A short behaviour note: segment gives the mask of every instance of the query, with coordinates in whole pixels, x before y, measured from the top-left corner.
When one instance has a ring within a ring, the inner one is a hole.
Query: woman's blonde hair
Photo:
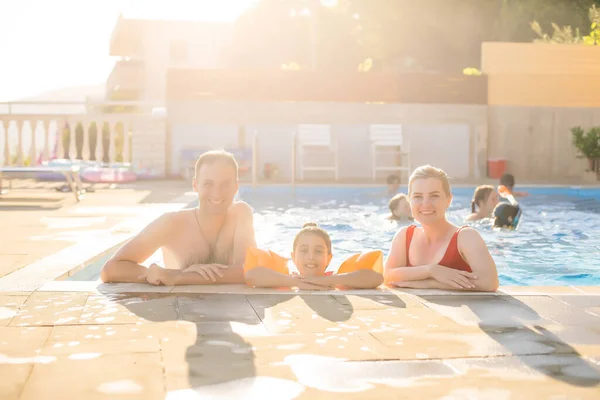
[[[332,250],[331,241],[329,234],[324,230],[315,222],[308,222],[303,225],[301,230],[297,234],[294,239],[293,244],[293,251],[296,251],[297,242],[302,235],[309,233],[314,234],[320,237],[325,241],[328,252],[328,254],[332,254]]]
[[[491,193],[495,190],[493,186],[489,185],[481,185],[476,188],[471,204],[472,213],[476,213],[476,206],[479,207],[479,205],[483,200],[483,202],[487,201]]]
[[[412,190],[412,184],[415,180],[431,178],[439,179],[442,184],[443,189],[447,196],[451,196],[451,187],[448,175],[442,170],[438,168],[434,167],[430,165],[425,165],[415,169],[411,175],[409,179],[409,195]]]

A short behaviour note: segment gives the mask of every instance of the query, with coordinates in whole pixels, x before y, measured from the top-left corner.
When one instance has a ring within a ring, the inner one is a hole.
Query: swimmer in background
[[[502,186],[506,187],[508,189],[509,193],[513,195],[515,197],[525,197],[529,196],[529,193],[527,192],[514,191],[515,183],[515,179],[513,175],[512,174],[504,173],[500,179],[500,186]]]
[[[500,185],[499,190],[500,196],[506,199],[509,203],[503,202],[499,203],[494,209],[493,214],[494,215],[493,226],[496,228],[516,229],[518,226],[522,212],[520,207],[513,194],[506,186]]]
[[[464,220],[469,221],[475,221],[491,217],[495,207],[499,201],[499,196],[494,187],[490,185],[481,185],[476,188],[471,204],[471,214]]]
[[[410,203],[407,196],[403,193],[399,193],[391,198],[388,205],[391,213],[387,218],[388,220],[397,221],[414,221],[411,210]]]
[[[392,174],[387,177],[386,181],[387,185],[387,195],[389,196],[393,196],[398,193],[399,187],[400,189],[400,178],[398,175]]]
[[[250,250],[244,266],[246,282],[251,286],[258,287],[296,287],[302,290],[326,290],[336,287],[343,287],[361,289],[376,288],[383,283],[383,275],[375,270],[377,262],[382,269],[382,255],[380,251],[364,253],[350,258],[341,265],[337,273],[326,271],[332,258],[331,241],[329,234],[315,223],[310,222],[305,224],[295,237],[291,257],[298,270],[299,274],[290,273],[287,266],[287,259],[272,252],[266,252],[258,249]],[[367,262],[362,264],[369,264],[368,260],[372,260],[368,269],[361,267],[361,258]]]
[[[493,226],[496,228],[513,229],[517,229],[522,211],[518,205],[516,205],[505,203],[499,203],[494,210],[494,215]]]

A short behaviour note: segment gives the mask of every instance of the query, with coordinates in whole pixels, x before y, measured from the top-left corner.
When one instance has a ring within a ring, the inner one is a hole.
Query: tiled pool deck
[[[111,194],[99,192],[77,205],[64,205],[54,210],[4,211],[0,202],[0,218],[11,226],[2,230],[2,242],[14,244],[0,249],[2,276],[0,283],[0,399],[289,399],[351,398],[356,399],[596,399],[600,398],[600,287],[503,287],[497,294],[469,294],[439,291],[382,289],[377,291],[301,292],[250,289],[242,285],[165,287],[131,284],[106,285],[95,282],[54,281],[63,272],[57,265],[86,250],[81,243],[88,232],[100,247],[114,244],[99,240],[119,233],[130,234],[151,215],[139,212],[150,207],[155,213],[172,206],[168,201],[142,204],[140,191],[119,192],[121,211],[111,213]],[[72,218],[79,213],[86,216],[89,225],[61,225],[53,229],[38,222],[44,218]],[[39,247],[30,241],[33,236],[41,238]],[[109,219],[91,221],[103,212]]]

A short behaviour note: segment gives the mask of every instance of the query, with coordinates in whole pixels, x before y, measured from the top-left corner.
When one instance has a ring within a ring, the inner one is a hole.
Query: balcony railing
[[[119,104],[93,105],[83,103],[42,102],[38,103],[0,103],[0,156],[2,165],[27,166],[58,158],[75,160],[96,161],[107,163],[122,162],[132,162],[132,150],[131,141],[134,134],[136,121],[145,118],[143,114],[102,114],[93,111],[109,107],[113,107]],[[133,107],[132,103],[125,106]]]

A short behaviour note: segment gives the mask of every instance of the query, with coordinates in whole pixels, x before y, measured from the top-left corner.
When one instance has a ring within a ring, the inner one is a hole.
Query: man
[[[224,283],[244,283],[243,265],[247,248],[256,246],[253,225],[252,211],[245,202],[232,202],[238,189],[238,166],[232,154],[222,151],[211,151],[204,154],[197,160],[193,182],[194,191],[198,193],[199,207],[192,209],[186,209],[165,214],[157,219],[122,247],[117,252],[102,268],[101,277],[104,282],[133,282],[170,285]],[[160,248],[162,249],[165,269],[153,263],[149,268],[139,265]]]

